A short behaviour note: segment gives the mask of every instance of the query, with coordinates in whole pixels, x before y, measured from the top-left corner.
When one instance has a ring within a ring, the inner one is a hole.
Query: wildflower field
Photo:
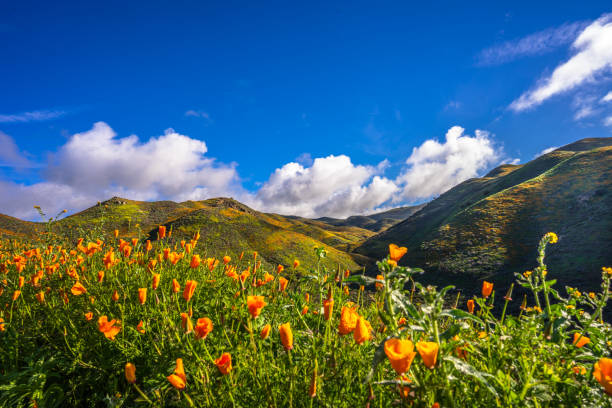
[[[547,245],[554,245],[558,238],[551,232],[542,237],[533,270],[516,274],[515,293],[519,287],[530,295],[512,300],[513,287],[497,288],[494,282],[483,282],[482,295],[468,300],[448,295],[451,286],[439,289],[418,284],[419,270],[397,265],[407,250],[391,244],[388,257],[378,262],[378,277],[362,276],[344,269],[327,270],[322,263],[308,269],[296,259],[291,265],[265,266],[255,253],[217,254],[217,258],[204,257],[197,232],[191,241],[176,242],[162,226],[155,242],[118,236],[118,231],[99,240],[55,241],[32,245],[13,240],[0,241],[0,407],[153,406],[390,407],[601,407],[612,406],[608,393],[612,393],[611,329],[601,318],[608,299],[612,268],[602,266],[601,292],[582,293],[576,288],[556,289],[553,270],[547,271],[544,258]],[[324,248],[313,248],[320,260],[326,256]],[[502,313],[492,313],[495,305]]]

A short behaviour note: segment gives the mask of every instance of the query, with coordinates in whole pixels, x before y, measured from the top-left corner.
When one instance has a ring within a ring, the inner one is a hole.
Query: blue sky
[[[612,132],[612,63],[612,37],[611,9],[609,2],[436,2],[414,5],[403,2],[309,2],[295,5],[284,2],[106,2],[93,5],[80,2],[20,2],[0,5],[0,193],[0,212],[31,219],[34,203],[54,211],[65,207],[74,212],[116,193],[137,199],[200,199],[221,195],[231,195],[261,210],[313,216],[362,213],[427,200],[466,178],[481,175],[502,162],[526,162],[545,149],[586,137],[608,137]]]

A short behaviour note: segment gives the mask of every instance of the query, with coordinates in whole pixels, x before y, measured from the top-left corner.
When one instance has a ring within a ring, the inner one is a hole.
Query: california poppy
[[[186,333],[190,333],[193,329],[193,325],[191,321],[190,317],[186,312],[185,314],[184,312],[180,314],[182,327],[186,332]]]
[[[354,339],[357,344],[361,344],[371,339],[371,328],[368,323],[366,319],[361,316],[359,316],[357,320],[356,328],[353,332]]]
[[[201,261],[200,256],[198,255],[193,255],[190,263],[190,267],[193,269],[197,268],[200,265]]]
[[[270,324],[266,324],[261,331],[260,336],[262,340],[264,340],[269,336],[270,328],[271,330],[271,326]]]
[[[356,327],[357,323],[358,315],[355,309],[349,307],[343,306],[341,310],[341,315],[339,324],[338,331],[340,335],[344,335],[352,333]]]
[[[36,294],[36,298],[39,303],[44,303],[45,295],[45,293],[41,291],[42,292],[40,292]]]
[[[414,350],[414,345],[412,341],[395,338],[391,338],[384,343],[384,350],[394,370],[400,375],[408,371],[413,360],[417,353]]]
[[[119,326],[115,326],[116,320],[114,319],[109,322],[107,316],[103,315],[98,320],[99,331],[103,333],[105,337],[113,341],[115,337],[119,332],[122,328]]]
[[[378,281],[375,285],[378,290],[382,289],[384,286],[384,284],[379,282]],[[384,283],[384,276],[382,275],[377,275],[376,278],[376,280],[383,281]]]
[[[286,287],[287,287],[288,281],[287,279],[281,276],[280,275],[279,280],[280,291],[285,291]]]
[[[160,240],[163,239],[166,235],[166,226],[162,226],[164,225],[160,226],[159,225],[158,233],[158,237]]]
[[[407,251],[407,247],[399,247],[395,244],[391,244],[390,243],[389,248],[390,259],[396,262],[397,262],[405,255]]]
[[[493,283],[491,283],[487,281],[483,281],[482,289],[482,293],[483,297],[487,298],[488,297],[491,295],[493,287]]]
[[[281,341],[285,349],[285,350],[290,351],[289,350],[293,349],[293,334],[290,325],[290,323],[285,323],[285,324],[280,325],[279,330]]]
[[[92,312],[88,312],[84,314],[86,320],[89,321],[93,319],[93,314]]]
[[[147,288],[140,288],[139,287],[138,292],[139,301],[141,305],[145,303],[146,302],[147,292]]]
[[[185,388],[186,384],[186,377],[185,373],[182,359],[178,358],[176,361],[176,367],[174,373],[167,377],[168,381],[177,389],[181,390],[181,389]]]
[[[172,288],[174,293],[176,293],[180,292],[180,286],[179,282],[175,279],[173,279],[172,284]]]
[[[419,342],[416,344],[416,348],[424,362],[425,366],[431,369],[435,366],[437,358],[439,347],[438,343],[434,342]]]
[[[227,256],[222,257],[224,258],[222,259],[224,264],[228,264],[231,260],[231,257],[226,255]]]
[[[248,296],[247,299],[247,305],[249,312],[253,318],[257,318],[260,314],[264,306],[266,306],[266,303],[264,299],[264,296]]]
[[[330,320],[331,316],[333,313],[333,308],[334,302],[333,298],[329,298],[331,299],[326,299],[323,301],[324,315],[325,321]]]
[[[125,375],[127,382],[132,384],[136,382],[135,368],[134,364],[128,362],[125,366]]]
[[[187,301],[189,301],[192,297],[194,293],[197,283],[195,280],[187,280],[185,284],[185,286],[183,294],[183,298]]]
[[[467,306],[468,310],[469,313],[473,314],[474,312],[475,303],[473,299],[469,299],[467,302]]]
[[[230,353],[224,352],[219,358],[215,360],[215,364],[219,370],[223,375],[227,375],[232,369],[232,362]]]
[[[82,295],[83,294],[87,292],[87,290],[81,283],[77,281],[72,287],[71,289],[71,293],[76,296]]]
[[[612,395],[612,359],[608,358],[600,358],[598,362],[594,366],[593,375],[598,382],[603,386],[605,391],[608,395]]]
[[[574,338],[572,344],[574,344],[576,347],[581,348],[586,345],[590,343],[590,338],[587,337],[576,332],[575,334],[574,332]]]
[[[205,317],[203,318],[199,318],[196,323],[195,330],[194,328],[196,338],[199,339],[205,339],[210,332],[211,332],[213,328],[213,324],[211,320],[209,318]]]
[[[145,333],[144,324],[142,320],[140,320],[138,325],[137,325],[136,329],[139,333],[143,334]]]

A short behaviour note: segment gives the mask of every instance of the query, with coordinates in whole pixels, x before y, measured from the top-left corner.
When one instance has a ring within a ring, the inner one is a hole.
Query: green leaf
[[[441,316],[450,317],[451,317],[458,320],[471,320],[479,324],[484,325],[484,323],[481,319],[476,316],[465,311],[460,309],[452,309],[441,313]]]
[[[490,374],[482,372],[478,370],[469,364],[462,360],[452,356],[446,356],[443,360],[451,362],[454,366],[456,370],[465,375],[471,376],[476,379],[485,387],[496,397],[498,397],[498,394],[494,387],[490,385],[486,378],[494,378],[494,376]]]

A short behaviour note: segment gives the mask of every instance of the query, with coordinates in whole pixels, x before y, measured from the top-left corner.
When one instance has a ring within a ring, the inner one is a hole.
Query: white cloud
[[[535,159],[536,158],[549,153],[559,148],[558,146],[553,146],[545,149],[536,154],[533,158]]]
[[[540,55],[550,52],[559,47],[570,43],[575,40],[579,33],[588,24],[584,22],[575,22],[573,23],[567,23],[555,28],[550,28],[527,36],[522,38],[498,44],[481,51],[477,58],[477,65],[485,66],[502,64],[508,62],[527,56]]]
[[[121,138],[104,122],[98,122],[88,131],[74,135],[51,157],[44,174],[46,181],[28,186],[4,183],[0,187],[0,196],[7,197],[0,201],[0,207],[10,215],[35,214],[31,209],[34,204],[45,205],[50,214],[63,208],[78,209],[115,195],[138,200],[154,200],[167,199],[179,201],[204,199],[216,196],[242,194],[235,163],[229,165],[216,163],[214,159],[205,156],[207,148],[204,142],[177,133],[170,128],[164,135],[142,142],[134,135]]]
[[[572,106],[575,110],[574,119],[579,120],[598,114],[601,110],[596,107],[597,97],[590,95],[576,95],[572,102]]]
[[[210,114],[204,111],[188,110],[185,112],[185,116],[192,117],[202,118],[210,122],[212,121]]]
[[[612,101],[612,91],[609,91],[601,100],[601,102],[608,102]]]
[[[604,119],[603,123],[607,126],[611,126],[612,128],[612,116],[608,116],[608,117]]]
[[[42,121],[54,119],[62,116],[66,114],[66,111],[56,110],[41,110],[39,111],[25,112],[17,114],[0,114],[0,123],[22,123],[36,121]]]
[[[105,122],[97,122],[90,130],[72,135],[67,142],[51,155],[41,174],[43,181],[28,186],[10,182],[0,182],[0,209],[10,215],[30,219],[37,218],[32,205],[40,205],[51,216],[67,207],[70,211],[80,210],[115,195],[137,200],[198,200],[220,196],[231,196],[262,211],[310,217],[331,216],[340,217],[371,213],[398,203],[412,202],[439,194],[468,178],[476,176],[501,158],[501,149],[495,148],[488,132],[476,130],[475,136],[464,135],[462,127],[455,126],[448,131],[444,143],[430,139],[414,149],[395,180],[385,177],[389,163],[386,159],[375,166],[354,164],[347,155],[333,155],[312,159],[304,155],[300,159],[301,163],[290,162],[275,170],[257,191],[251,193],[242,188],[235,164],[222,164],[207,156],[207,147],[204,142],[178,133],[170,129],[160,136],[142,141],[136,136],[119,137]],[[20,160],[19,152],[11,138],[0,138],[7,147],[13,143],[11,153],[2,152],[14,164]]]
[[[309,168],[293,161],[276,170],[250,200],[250,204],[263,210],[285,214],[299,215],[307,217],[330,216],[342,217],[355,214],[361,214],[371,210],[389,200],[397,188],[392,181],[376,175],[382,172],[388,164],[385,160],[377,166],[354,165],[347,155],[331,156],[315,159]]]
[[[464,135],[464,129],[455,125],[446,132],[446,140],[443,144],[435,140],[427,140],[420,146],[414,148],[412,154],[406,161],[407,166],[400,174],[395,181],[401,188],[401,193],[395,197],[395,202],[404,200],[411,201],[426,198],[442,193],[459,183],[477,175],[499,161],[502,156],[501,150],[495,147],[487,131],[476,130],[475,136]]]
[[[25,167],[32,167],[32,163],[22,154],[12,138],[0,130],[0,166],[6,166],[22,168]]]
[[[509,106],[516,111],[522,111],[536,106],[553,96],[573,89],[582,84],[597,80],[597,75],[612,70],[612,15],[608,14],[603,16],[585,28],[571,46],[576,52],[569,60],[556,67],[550,76],[542,80],[535,88],[524,93]]]

